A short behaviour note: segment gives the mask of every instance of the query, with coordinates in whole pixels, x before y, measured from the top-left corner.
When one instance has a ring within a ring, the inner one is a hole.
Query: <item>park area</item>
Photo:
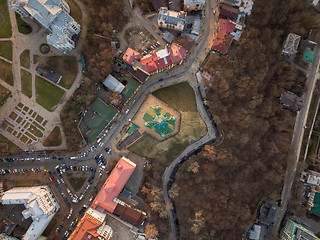
[[[36,102],[45,108],[49,111],[53,111],[54,109],[59,103],[61,99],[64,95],[65,91],[54,85],[42,78],[38,76],[37,75],[35,79],[36,93]]]
[[[28,97],[31,98],[32,96],[32,76],[29,72],[22,69],[21,70],[21,81],[22,93]]]
[[[9,96],[10,95],[10,91],[6,88],[4,86],[0,85],[0,106],[4,104],[6,100]]]
[[[28,69],[30,68],[30,50],[25,50],[21,53],[20,58],[20,63],[22,67],[24,67]]]
[[[74,82],[76,78],[78,71],[78,65],[77,60],[75,57],[69,56],[55,56],[51,57],[39,56],[34,55],[34,59],[36,63],[37,61],[39,66],[45,69],[49,69],[56,73],[60,74],[62,77],[61,82],[60,80],[59,85],[63,87],[63,88],[70,89]]]
[[[205,124],[197,110],[194,92],[190,85],[186,82],[168,87],[152,92],[156,97],[180,113],[181,117],[180,129],[178,133],[171,137],[165,140],[160,142],[150,135],[146,134],[139,140],[128,148],[129,151],[140,155],[158,160],[161,165],[166,166],[176,157],[189,145],[194,141],[196,141],[206,134],[207,130]]]
[[[29,107],[25,105],[20,102],[7,118],[5,120],[2,124],[1,128],[7,131],[13,136],[17,138],[24,144],[30,145],[31,144],[38,141],[43,137],[45,130],[46,124],[47,126],[48,121],[38,113]]]
[[[7,0],[0,0],[0,38],[7,38],[11,37],[12,33],[11,29],[11,25],[9,15],[8,9]]]
[[[12,61],[12,42],[10,41],[0,41],[0,56],[3,57],[8,60]]]
[[[179,132],[180,122],[180,113],[176,111],[165,103],[154,96],[150,94],[146,99],[136,115],[132,121],[135,125],[139,127],[139,131],[142,135],[145,132],[149,134],[153,137],[159,141],[163,141],[165,139],[170,137]]]
[[[61,145],[62,141],[62,137],[60,128],[57,125],[52,131],[47,138],[43,140],[43,145],[46,147],[50,147],[57,146]]]
[[[14,85],[12,69],[12,65],[9,63],[1,59],[0,60],[0,78],[10,85],[12,86]]]

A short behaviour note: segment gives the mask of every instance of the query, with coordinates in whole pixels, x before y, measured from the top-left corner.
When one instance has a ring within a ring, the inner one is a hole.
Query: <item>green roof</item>
[[[310,210],[312,213],[320,217],[320,194],[319,192],[315,192],[314,198],[313,201],[313,205]]]
[[[130,76],[126,75],[124,77],[127,82],[126,86],[125,84],[125,89],[121,92],[122,98],[121,102],[123,103],[121,104],[125,104],[131,97],[139,86],[139,84],[133,79]]]
[[[135,131],[135,130],[139,127],[134,124],[132,124],[127,133],[130,134]]]
[[[310,63],[313,63],[315,55],[315,52],[311,51],[304,51],[303,55],[302,60]]]
[[[110,105],[108,105],[99,98],[95,100],[91,106],[91,108],[94,112],[94,116],[89,120],[88,124],[87,124],[90,129],[90,130],[87,134],[88,141],[91,143],[94,142],[97,137],[105,127],[107,127],[110,122],[117,113],[118,111],[117,109]]]

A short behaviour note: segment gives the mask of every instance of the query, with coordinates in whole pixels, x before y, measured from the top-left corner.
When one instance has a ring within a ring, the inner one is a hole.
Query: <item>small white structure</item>
[[[105,79],[103,83],[104,85],[105,86],[112,91],[113,91],[120,94],[125,88],[125,86],[114,77],[110,74],[109,74],[106,79]]]
[[[205,0],[184,0],[184,11],[188,11],[186,12],[193,11],[198,11],[203,9],[205,4]]]
[[[35,239],[41,236],[41,235],[48,225],[60,207],[53,195],[48,186],[39,186],[37,187],[24,187],[14,188],[5,192],[3,196],[1,201],[3,205],[12,204],[23,204],[27,208],[22,213],[25,219],[32,217],[33,221],[26,233],[24,235],[22,239],[26,240]]]
[[[254,0],[236,0],[236,1],[235,5],[239,7],[239,11],[240,13],[244,13],[249,16],[250,14],[251,16],[253,6],[254,4]]]
[[[289,33],[289,34],[284,43],[282,52],[285,54],[292,55],[298,52],[298,49],[301,38],[302,37],[298,35],[293,33]]]
[[[315,6],[317,6],[319,2],[319,0],[313,0],[312,4]]]
[[[75,48],[75,43],[72,39],[73,36],[79,34],[81,29],[79,24],[69,15],[70,11],[70,7],[65,0],[9,0],[9,4],[10,8],[18,13],[25,18],[33,18],[37,20],[42,26],[51,31],[51,34],[47,35],[47,43],[53,46],[59,50],[64,52],[69,51]]]
[[[167,7],[162,7],[159,9],[158,20],[158,27],[165,29],[168,29],[177,31],[182,32],[184,28],[186,21],[186,16],[187,16],[186,12],[183,11],[177,12],[169,10],[168,9]]]

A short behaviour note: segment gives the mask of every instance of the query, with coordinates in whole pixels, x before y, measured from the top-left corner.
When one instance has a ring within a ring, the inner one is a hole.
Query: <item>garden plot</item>
[[[1,126],[1,128],[9,132],[9,133],[17,138],[24,144],[30,145],[38,141],[43,138],[46,127],[48,120],[46,119],[37,112],[29,107],[20,102],[16,107],[4,121]]]

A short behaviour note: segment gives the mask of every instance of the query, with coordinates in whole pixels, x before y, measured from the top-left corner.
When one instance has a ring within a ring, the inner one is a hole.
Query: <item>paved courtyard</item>
[[[25,105],[20,102],[16,107],[10,114],[3,122],[1,126],[2,129],[5,130],[18,139],[24,144],[30,145],[38,141],[44,137],[45,130],[48,123],[48,120],[43,117],[39,113]]]

